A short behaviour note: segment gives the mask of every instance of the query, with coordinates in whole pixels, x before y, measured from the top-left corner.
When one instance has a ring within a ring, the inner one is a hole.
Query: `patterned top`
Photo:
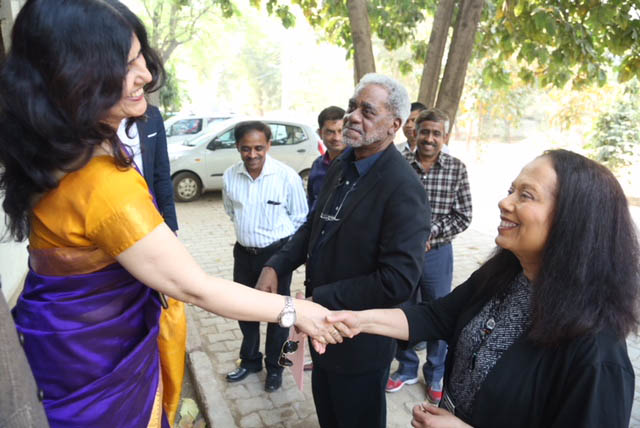
[[[521,272],[501,295],[493,297],[471,321],[463,328],[457,343],[451,375],[447,383],[447,389],[453,400],[457,410],[461,410],[463,414],[471,415],[476,394],[480,389],[486,377],[502,356],[522,335],[530,326],[530,314],[531,284]]]
[[[425,172],[416,154],[410,153],[404,156],[417,173],[428,195],[432,213],[430,242],[431,248],[448,243],[458,234],[468,228],[472,218],[472,201],[466,166],[458,159],[441,151],[435,163],[428,172]]]

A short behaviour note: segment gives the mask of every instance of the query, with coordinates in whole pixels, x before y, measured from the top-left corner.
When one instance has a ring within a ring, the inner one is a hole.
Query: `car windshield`
[[[194,118],[192,119],[186,119],[180,120],[173,124],[170,128],[168,132],[168,136],[192,135],[196,134],[202,130],[202,118]]]
[[[196,146],[200,144],[204,141],[209,141],[217,134],[221,131],[225,129],[228,124],[229,119],[221,119],[223,120],[216,121],[210,125],[205,134],[199,136],[195,136],[184,141],[181,145],[192,147]]]

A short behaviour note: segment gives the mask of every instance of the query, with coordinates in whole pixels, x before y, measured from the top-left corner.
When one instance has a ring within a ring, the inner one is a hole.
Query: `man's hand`
[[[425,403],[414,406],[412,412],[413,418],[410,425],[415,428],[471,428],[471,427],[455,416],[446,410],[434,406],[425,402]]]
[[[256,285],[256,289],[267,292],[273,293],[277,293],[278,285],[278,277],[276,271],[272,267],[266,266],[262,269]]]
[[[342,337],[352,338],[361,332],[361,324],[358,312],[350,311],[334,311],[327,317],[327,321],[332,324],[336,330],[338,330]]]

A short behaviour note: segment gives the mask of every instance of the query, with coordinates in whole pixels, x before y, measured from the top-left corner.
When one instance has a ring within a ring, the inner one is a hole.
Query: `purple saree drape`
[[[18,330],[24,337],[24,348],[39,388],[43,391],[45,408],[51,427],[83,427],[102,428],[125,427],[140,428],[147,427],[158,386],[160,372],[157,341],[160,304],[155,292],[138,281],[116,262],[94,273],[59,276],[40,275],[30,269],[25,282],[25,288],[12,312]]]

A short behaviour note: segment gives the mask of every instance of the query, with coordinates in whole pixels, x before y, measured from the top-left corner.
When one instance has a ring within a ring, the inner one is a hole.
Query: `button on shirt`
[[[432,213],[431,225],[431,236],[429,242],[432,247],[449,243],[458,234],[468,228],[472,218],[472,200],[466,167],[460,160],[441,151],[438,158],[429,171],[425,172],[416,155],[412,153],[405,156],[418,175],[428,195]]]
[[[225,211],[234,223],[237,242],[244,247],[263,248],[283,238],[290,236],[304,223],[308,211],[307,202],[301,179],[294,170],[281,162],[267,155],[261,174],[254,180],[247,171],[242,161],[227,169],[223,176],[223,200]]]

